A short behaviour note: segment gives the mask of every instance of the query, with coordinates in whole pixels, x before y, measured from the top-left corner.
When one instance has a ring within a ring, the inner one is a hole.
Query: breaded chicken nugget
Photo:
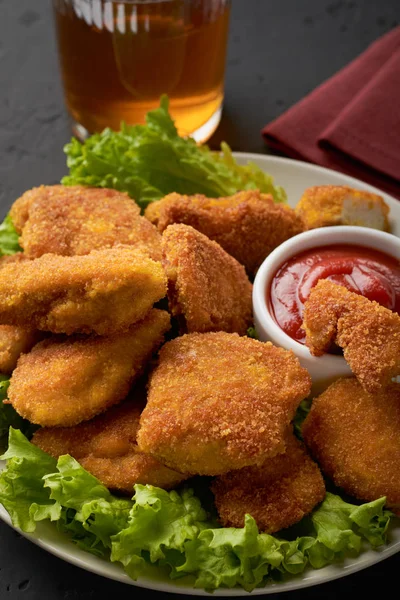
[[[177,224],[169,226],[164,232],[162,241],[163,255],[163,263],[168,279],[168,293],[170,312],[179,320],[181,332],[196,332],[219,331],[235,332],[244,335],[252,322],[252,286],[246,274],[244,267],[222,249],[219,245],[191,227]]]
[[[322,394],[313,401],[311,410],[303,425],[302,432],[304,440],[323,471],[333,482],[347,493],[363,501],[371,501],[386,495],[387,506],[400,516],[400,384],[392,384],[382,391],[374,395],[366,392],[355,378],[337,380]]]
[[[306,189],[295,209],[296,213],[301,216],[309,229],[335,225],[348,225],[363,226],[389,232],[389,224],[388,220],[389,208],[381,196],[361,190],[353,189],[347,186],[322,185],[324,186],[316,186]]]
[[[148,206],[144,215],[156,225],[161,233],[169,224],[182,223],[191,226],[216,242],[244,266],[249,274],[254,274],[266,256],[276,247],[287,239],[303,231],[305,227],[302,219],[290,207],[274,203],[272,196],[255,191],[244,191],[225,198],[211,199],[201,195],[191,196],[184,196],[174,193]]]
[[[4,266],[1,271],[0,288],[0,324],[27,326],[56,333],[64,333],[71,334],[75,332],[89,333],[93,331],[101,335],[111,334],[119,330],[127,329],[130,325],[144,317],[154,303],[165,296],[167,288],[166,277],[160,262],[155,262],[137,249],[124,246],[105,250],[98,250],[84,256],[66,257],[48,254],[34,260]]]
[[[306,333],[306,344],[314,356],[321,356],[334,342],[343,349],[344,358],[363,387],[370,392],[376,392],[389,383],[391,379],[400,374],[400,316],[377,303],[349,291],[345,288],[328,280],[320,280],[316,286],[312,289],[308,299],[305,303],[302,326]]]
[[[17,233],[21,234],[24,228],[31,216],[31,212],[35,210],[36,206],[40,206],[47,203],[51,203],[54,198],[58,199],[57,205],[65,203],[67,206],[76,199],[81,198],[83,204],[82,217],[88,216],[86,207],[91,203],[94,210],[96,210],[95,203],[103,203],[115,207],[115,201],[121,202],[121,209],[127,208],[127,215],[135,214],[140,215],[140,208],[133,200],[129,199],[130,205],[126,204],[127,194],[113,189],[93,188],[82,186],[66,186],[58,184],[49,186],[43,185],[27,191],[19,198],[14,202],[10,210],[10,216]],[[78,203],[74,208],[78,210]]]
[[[27,354],[21,356],[11,378],[8,390],[8,400],[19,414],[33,423],[45,426],[71,426],[92,418],[125,398],[135,378],[141,374],[153,352],[163,343],[163,334],[171,327],[168,313],[154,309],[142,321],[134,325],[127,331],[107,337],[89,336],[53,337],[40,342]]]
[[[88,471],[102,482],[106,487],[128,493],[132,493],[134,484],[152,485],[167,489],[173,488],[185,479],[184,475],[167,468],[155,459],[138,451],[136,441],[136,437],[142,405],[135,398],[131,398],[119,405],[111,408],[104,413],[87,422],[73,427],[57,428],[47,427],[39,429],[33,436],[32,443],[38,446],[44,451],[56,458],[64,454],[69,454],[73,457]]]
[[[147,404],[142,414],[137,440],[140,450],[152,455],[171,468],[190,474],[216,475],[246,466],[263,463],[265,459],[285,451],[284,434],[300,402],[310,392],[310,377],[292,352],[233,333],[191,333],[175,339],[164,345],[160,352],[159,363],[150,378]]]
[[[20,354],[29,352],[34,345],[40,340],[43,335],[38,331],[34,329],[30,329],[17,326],[7,325],[0,325],[0,373],[10,374],[16,366]]]
[[[25,192],[13,205],[10,212],[15,227],[21,235],[20,243],[27,257],[36,258],[48,253],[52,253],[67,256],[88,254],[95,249],[110,248],[117,244],[129,245],[146,249],[154,260],[161,260],[161,238],[156,228],[140,215],[140,208],[127,194],[111,189],[56,185],[52,186],[42,186]]]
[[[260,530],[270,534],[297,523],[325,498],[325,484],[320,470],[307,453],[302,443],[292,434],[286,437],[286,452],[265,461],[261,466],[254,466],[231,472],[216,478],[210,487],[215,497],[215,502],[222,525],[226,527],[244,527],[245,514],[250,514],[256,521]]]

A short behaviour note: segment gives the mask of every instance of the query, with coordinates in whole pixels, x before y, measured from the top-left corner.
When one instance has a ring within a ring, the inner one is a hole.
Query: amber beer
[[[170,110],[181,135],[194,134],[200,142],[208,138],[218,124],[223,98],[223,87],[230,5],[228,0],[53,0],[61,69],[67,107],[75,125],[75,132],[80,136],[106,128],[119,129],[121,120],[129,124],[143,123],[146,112],[158,106],[161,94],[167,93],[170,99]]]

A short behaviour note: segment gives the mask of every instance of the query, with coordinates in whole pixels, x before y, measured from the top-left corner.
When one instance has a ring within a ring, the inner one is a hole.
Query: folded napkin
[[[360,56],[263,129],[262,133],[269,146],[291,157],[315,163],[351,175],[374,185],[400,199],[400,27],[397,27],[374,43]]]

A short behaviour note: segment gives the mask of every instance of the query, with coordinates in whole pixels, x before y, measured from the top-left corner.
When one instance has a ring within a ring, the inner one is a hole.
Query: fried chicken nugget
[[[210,487],[215,497],[215,502],[222,525],[226,527],[244,527],[245,514],[249,514],[255,519],[260,530],[269,533],[273,533],[297,523],[325,498],[325,484],[318,466],[307,453],[303,444],[292,433],[286,437],[286,452],[266,460],[261,466],[254,466],[231,472],[216,478]]]
[[[168,279],[168,293],[170,312],[179,320],[181,333],[216,331],[236,332],[244,335],[252,322],[252,286],[246,274],[244,267],[222,249],[219,245],[189,226],[177,224],[169,226],[164,232],[162,241],[163,255],[163,263]]]
[[[0,325],[0,373],[8,374],[12,372],[16,365],[20,354],[29,352],[34,345],[41,339],[42,335],[38,330],[16,326],[8,325]]]
[[[96,417],[90,421],[80,424],[74,427],[57,428],[47,427],[39,429],[33,436],[32,443],[56,458],[65,454],[69,454],[73,457],[88,471],[102,482],[108,488],[132,494],[134,484],[152,485],[166,489],[174,488],[187,477],[164,466],[158,461],[148,455],[138,452],[136,438],[142,406],[135,398],[131,398],[119,405],[109,409],[103,414]]]
[[[156,228],[140,215],[140,208],[127,194],[111,189],[56,185],[52,186],[41,186],[25,192],[13,205],[10,212],[16,230],[21,234],[20,243],[27,257],[36,258],[48,253],[67,256],[88,254],[95,249],[110,248],[117,244],[129,245],[146,249],[154,260],[161,260],[161,237]]]
[[[349,494],[363,501],[372,501],[386,495],[387,506],[400,515],[400,384],[391,384],[385,390],[375,394],[367,393],[355,378],[339,379],[313,401],[311,409],[303,424],[302,432],[304,440],[323,471],[335,484]]]
[[[137,440],[140,450],[152,455],[171,468],[188,474],[217,475],[246,466],[263,463],[266,458],[285,451],[284,434],[300,402],[310,391],[310,377],[292,352],[233,333],[189,333],[165,344],[160,352],[158,365],[150,377],[147,404],[142,414]]]
[[[296,213],[301,216],[309,229],[337,225],[348,225],[363,226],[389,232],[389,224],[388,220],[389,208],[381,196],[361,190],[353,189],[347,186],[322,185],[324,186],[316,186],[306,189],[302,197],[295,208]]]
[[[168,312],[154,309],[144,319],[123,333],[118,333],[108,337],[89,336],[53,337],[40,342],[27,354],[21,356],[11,378],[8,390],[8,400],[19,414],[33,423],[48,427],[59,426],[69,427],[90,419],[125,398],[134,380],[141,374],[152,354],[162,344],[164,333],[171,327]]]
[[[48,254],[34,260],[4,266],[1,271],[0,288],[0,324],[27,326],[55,333],[71,334],[75,332],[89,333],[93,331],[101,335],[107,335],[125,329],[145,316],[154,303],[165,296],[167,288],[167,281],[161,263],[154,261],[137,249],[125,246],[104,250],[97,250],[85,256],[66,257]]]
[[[302,218],[288,206],[275,204],[271,195],[262,194],[258,191],[241,191],[230,197],[211,199],[201,195],[185,196],[173,193],[158,201],[150,204],[145,211],[145,216],[156,225],[161,232],[173,223],[182,223],[191,226],[216,242],[246,268],[248,274],[254,274],[267,255],[280,244],[289,238],[303,231],[305,227]]]
[[[392,378],[400,374],[400,316],[375,302],[349,291],[344,287],[327,280],[320,280],[312,290],[304,306],[303,322],[302,326],[306,333],[306,344],[314,356],[321,356],[334,342],[343,349],[344,358],[366,391],[377,392],[390,382]]]

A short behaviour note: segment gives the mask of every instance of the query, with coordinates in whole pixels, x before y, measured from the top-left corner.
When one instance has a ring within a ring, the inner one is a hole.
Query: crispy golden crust
[[[64,454],[69,454],[79,461],[82,466],[101,481],[108,488],[132,494],[134,485],[138,483],[144,485],[148,484],[168,489],[174,487],[184,480],[185,476],[166,467],[155,459],[138,451],[136,441],[136,437],[142,406],[135,396],[115,407],[111,408],[101,415],[87,422],[74,427],[56,428],[41,428],[34,434],[32,442],[56,458]],[[134,390],[132,396],[136,395]]]
[[[147,249],[153,260],[161,260],[161,238],[156,228],[140,215],[140,207],[126,194],[110,189],[58,185],[50,186],[43,186],[28,191],[14,203],[11,209],[11,217],[17,230],[21,234],[20,243],[27,257],[36,258],[48,253],[52,253],[67,256],[88,254],[95,249],[110,248],[117,244],[123,244]]]
[[[334,342],[343,349],[344,357],[355,375],[365,389],[370,392],[376,392],[389,383],[392,378],[400,374],[400,316],[385,308],[328,280],[320,280],[312,290],[304,308],[303,327],[306,333],[306,343],[312,355],[319,356],[329,350],[330,345]]]
[[[392,384],[385,390],[377,394],[370,394],[364,390],[355,378],[337,380],[321,395],[313,401],[312,408],[303,425],[302,431],[305,442],[320,465],[322,471],[347,493],[361,500],[370,501],[386,496],[388,506],[400,516],[400,384]]]
[[[259,529],[268,533],[273,533],[297,523],[325,498],[325,486],[320,470],[307,453],[304,446],[291,434],[286,437],[286,452],[266,460],[263,465],[230,472],[215,479],[211,486],[222,525],[226,527],[244,527],[245,514],[250,514],[256,521]]]
[[[89,336],[54,337],[41,342],[34,347],[29,354],[21,356],[11,378],[8,394],[8,399],[18,413],[33,423],[45,426],[71,426],[92,418],[125,398],[135,378],[142,372],[151,356],[163,341],[163,336],[170,326],[169,314],[165,312],[153,309],[145,319],[131,327],[128,331],[107,337]]]
[[[29,260],[24,253],[20,252],[10,255],[4,255],[0,257],[0,269],[10,264],[17,264],[28,261]]]
[[[49,254],[34,260],[3,266],[0,282],[0,323],[4,324],[34,327],[41,330],[71,334],[75,332],[89,333],[93,331],[101,335],[111,334],[117,331],[126,329],[133,323],[143,318],[155,302],[165,296],[167,288],[166,277],[160,262],[154,261],[138,250],[124,246],[105,250],[97,250],[86,256],[63,257]]]
[[[170,312],[179,319],[181,333],[217,331],[235,332],[244,335],[252,322],[252,286],[243,267],[217,244],[191,227],[177,224],[169,226],[163,234],[163,263],[168,279],[168,293]]]
[[[288,206],[274,204],[272,196],[255,191],[243,191],[226,198],[210,199],[202,195],[184,196],[174,193],[157,202],[150,204],[144,215],[155,224],[162,233],[169,224],[182,223],[191,226],[218,243],[244,266],[249,274],[254,274],[266,256],[276,247],[287,239],[303,231],[305,227],[301,218]]]
[[[0,373],[10,374],[16,366],[20,354],[29,352],[34,345],[40,340],[43,334],[34,329],[29,329],[21,327],[9,325],[0,325]]]
[[[154,456],[168,466],[181,472],[193,474],[216,475],[235,469],[264,462],[267,457],[283,452],[285,448],[284,433],[302,399],[308,395],[310,388],[310,378],[306,370],[302,368],[293,353],[249,338],[223,332],[188,334],[173,340],[164,345],[160,353],[158,365],[150,379],[147,405],[142,414],[138,442],[140,450]]]
[[[140,207],[124,193],[113,189],[91,188],[83,186],[66,186],[60,184],[51,186],[43,185],[27,191],[19,198],[14,202],[10,210],[10,217],[17,232],[21,234],[26,224],[31,216],[31,211],[37,207],[47,203],[52,203],[55,197],[58,204],[66,204],[67,207],[80,198],[83,205],[81,216],[87,216],[87,210],[85,206],[90,203],[95,210],[94,204],[99,202],[109,203],[114,206],[115,200],[120,201],[125,207],[125,202],[128,198],[131,204],[129,209],[129,213],[140,214]],[[77,210],[77,205],[73,207]]]
[[[295,209],[296,213],[301,216],[309,229],[335,225],[348,225],[365,226],[389,232],[389,224],[388,220],[389,208],[381,196],[361,190],[353,189],[347,186],[340,186],[326,185],[324,186],[316,186],[306,189]]]

